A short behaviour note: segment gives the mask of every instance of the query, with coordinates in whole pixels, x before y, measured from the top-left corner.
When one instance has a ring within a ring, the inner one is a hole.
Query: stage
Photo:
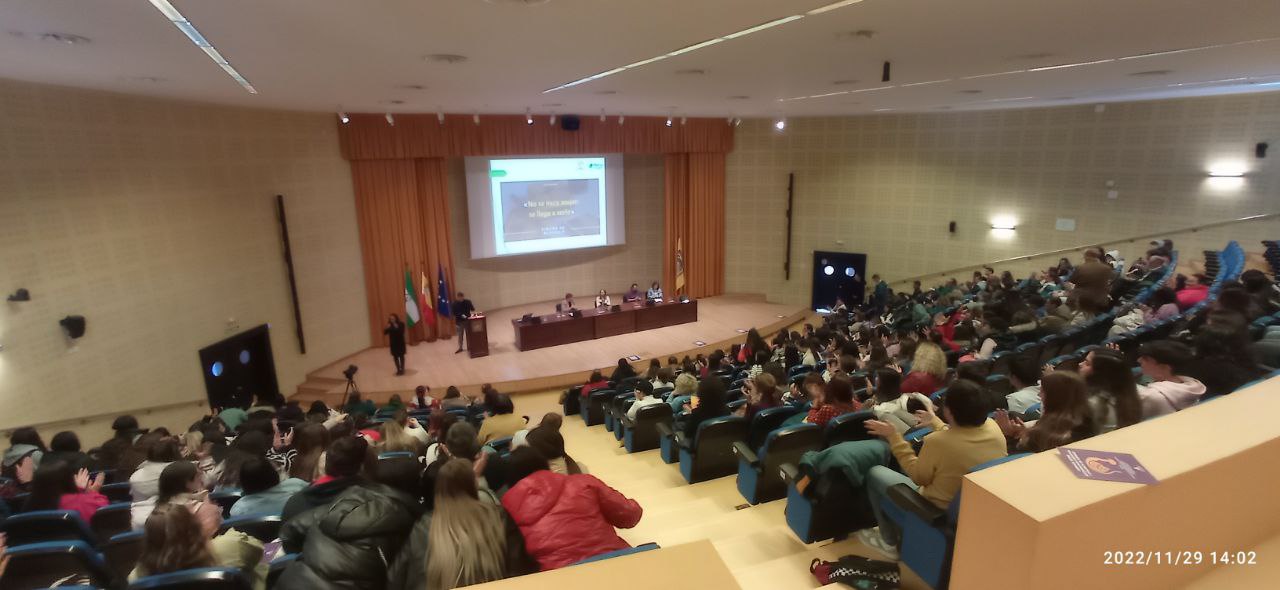
[[[698,300],[697,322],[526,351],[517,351],[512,321],[527,313],[539,314],[554,313],[555,300],[494,310],[484,310],[488,320],[490,355],[471,359],[465,351],[455,354],[457,340],[426,342],[407,348],[405,376],[395,376],[393,361],[385,347],[365,349],[311,373],[295,397],[300,400],[322,399],[328,403],[337,403],[346,384],[341,372],[351,363],[360,367],[355,379],[362,393],[379,401],[395,393],[410,393],[418,385],[428,385],[438,397],[448,385],[456,385],[466,393],[478,393],[483,383],[491,383],[502,393],[536,392],[581,383],[591,370],[612,368],[620,357],[639,356],[632,364],[642,371],[651,358],[683,357],[744,341],[746,330],[755,326],[768,339],[779,329],[805,320],[813,313],[803,307],[766,303],[762,295],[723,295]]]

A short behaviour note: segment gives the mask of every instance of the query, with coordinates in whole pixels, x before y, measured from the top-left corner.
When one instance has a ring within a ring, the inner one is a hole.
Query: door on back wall
[[[279,389],[269,335],[269,325],[265,324],[235,335],[199,350],[199,357],[210,407],[248,407],[259,393],[266,392],[278,395]]]
[[[841,252],[813,251],[813,274],[811,304],[811,309],[830,309],[838,296],[851,308],[863,304],[864,290],[867,286],[865,276],[866,254]]]

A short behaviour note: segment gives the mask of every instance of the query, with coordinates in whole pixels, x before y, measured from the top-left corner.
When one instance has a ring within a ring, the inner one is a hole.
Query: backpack
[[[897,563],[874,560],[854,555],[847,555],[835,562],[831,562],[814,559],[811,563],[810,570],[820,584],[824,585],[836,582],[861,590],[895,590],[899,587],[900,575]]]

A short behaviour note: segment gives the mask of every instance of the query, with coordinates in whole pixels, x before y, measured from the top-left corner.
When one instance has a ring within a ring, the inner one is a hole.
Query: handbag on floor
[[[874,560],[856,555],[847,555],[834,562],[815,559],[811,562],[810,570],[820,584],[824,585],[836,582],[861,590],[895,590],[899,587],[900,575],[897,563]]]

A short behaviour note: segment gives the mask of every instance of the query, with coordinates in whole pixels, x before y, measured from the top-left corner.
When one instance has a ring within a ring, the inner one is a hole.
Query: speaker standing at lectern
[[[458,348],[454,354],[463,352],[468,318],[474,313],[475,309],[471,301],[465,298],[463,292],[458,292],[453,303],[453,308],[458,335]]]

